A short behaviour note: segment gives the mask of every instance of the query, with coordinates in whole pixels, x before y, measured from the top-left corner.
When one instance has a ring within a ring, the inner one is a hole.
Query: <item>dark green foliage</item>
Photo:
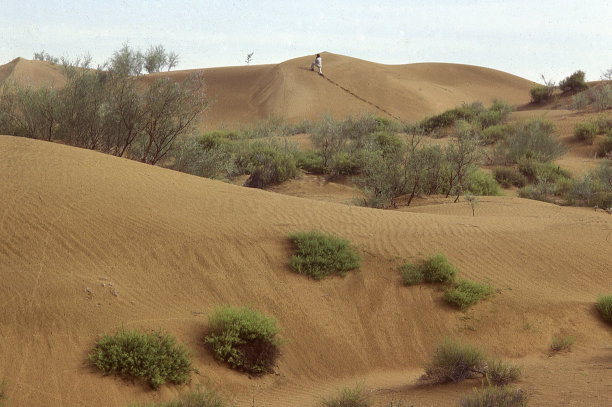
[[[477,168],[475,168],[467,175],[466,186],[467,191],[476,196],[496,196],[500,195],[500,190],[499,185],[492,175]]]
[[[492,359],[487,362],[487,367],[485,376],[488,383],[497,386],[502,386],[514,381],[518,380],[521,375],[521,369],[520,367],[504,361],[500,359]]]
[[[143,378],[155,389],[167,381],[176,384],[183,383],[187,381],[192,370],[190,351],[183,345],[177,344],[174,337],[161,331],[150,333],[142,333],[138,330],[130,331],[121,328],[112,336],[106,335],[97,342],[89,356],[90,362],[105,374],[116,374],[126,377]]]
[[[250,176],[245,182],[245,186],[256,188],[263,188],[269,185],[280,183],[287,180],[295,177],[298,173],[295,159],[292,153],[285,148],[275,143],[269,143],[255,142],[246,146],[245,150],[240,152],[236,160],[236,165],[239,171],[250,174]]]
[[[475,120],[484,109],[481,102],[476,102],[469,105],[465,104],[456,108],[448,110],[438,115],[429,117],[420,122],[419,125],[425,132],[430,132],[434,130],[446,127],[453,125],[456,121],[461,120],[471,121]]]
[[[358,386],[354,388],[345,388],[340,391],[339,394],[331,398],[322,400],[319,405],[321,407],[368,407],[371,405],[366,392],[363,388]]]
[[[497,167],[493,169],[493,173],[494,177],[499,184],[505,188],[507,188],[511,186],[522,187],[526,185],[527,181],[526,177],[517,170],[513,168],[507,167]]]
[[[530,158],[522,158],[518,160],[518,171],[530,180],[533,181],[541,180],[553,183],[562,178],[571,178],[571,174],[566,170],[551,162],[541,162],[536,159]]]
[[[447,290],[444,295],[444,299],[449,303],[463,310],[464,310],[484,299],[489,297],[495,293],[493,287],[487,284],[483,284],[464,279],[462,279],[457,285]]]
[[[598,134],[599,130],[597,123],[591,122],[587,122],[585,123],[577,123],[574,128],[574,134],[577,139],[585,142],[588,144],[593,144],[596,134]]]
[[[532,102],[537,103],[542,103],[548,101],[554,91],[554,87],[545,86],[541,85],[535,85],[530,89],[530,93]]]
[[[332,177],[336,176],[347,175],[353,175],[357,173],[360,169],[361,165],[356,156],[343,151],[340,151],[331,157],[329,161],[328,171]]]
[[[612,323],[612,294],[608,295],[600,295],[597,300],[597,307],[603,319],[608,322]]]
[[[467,344],[462,344],[457,340],[447,339],[439,344],[434,354],[431,362],[425,366],[425,375],[428,380],[435,383],[458,382],[472,377],[476,374],[483,374],[486,364],[486,354],[480,349]]]
[[[498,124],[491,126],[484,129],[481,134],[481,140],[484,145],[491,145],[506,139],[509,133],[510,134],[512,130],[512,126],[507,124]]]
[[[526,407],[528,402],[528,395],[524,390],[515,388],[508,386],[501,387],[495,386],[489,386],[484,388],[480,391],[475,388],[472,395],[461,399],[459,405],[461,407]]]
[[[454,282],[457,274],[457,270],[442,253],[438,253],[428,257],[423,263],[421,267],[422,273],[425,281],[430,282],[442,282],[440,283]]]
[[[535,118],[526,122],[516,125],[514,129],[498,147],[497,154],[502,161],[512,163],[516,163],[520,159],[524,157],[537,159],[539,161],[546,162],[551,161],[559,157],[566,152],[563,145],[554,134],[555,129],[551,121],[540,118]]]
[[[255,374],[263,374],[271,372],[278,356],[281,343],[276,336],[279,331],[276,319],[264,315],[249,307],[234,307],[225,305],[215,308],[214,312],[208,317],[209,333],[204,340],[211,348],[216,358],[227,363],[233,368]]]
[[[139,403],[130,405],[130,407],[228,407],[232,406],[213,390],[203,390],[198,388],[197,390],[184,394],[173,400],[159,403]]]
[[[361,260],[360,256],[350,244],[348,240],[343,239],[316,231],[309,232],[298,232],[289,236],[296,250],[292,256],[289,263],[290,267],[299,274],[304,274],[319,280],[324,278],[331,274],[336,274],[345,276],[348,271],[361,267]]]
[[[424,276],[420,265],[415,264],[406,262],[400,267],[402,278],[403,284],[408,286],[424,282]]]
[[[609,159],[604,159],[597,168],[595,168],[572,184],[568,191],[566,191],[565,197],[568,202],[577,204],[595,206],[604,209],[612,208],[612,163]]]
[[[297,167],[309,173],[314,174],[324,174],[326,170],[323,164],[323,158],[318,151],[306,150],[299,150],[295,154],[296,163]]]
[[[559,82],[559,87],[562,91],[566,92],[571,91],[577,92],[589,88],[585,81],[585,73],[580,70],[575,72],[571,75]]]

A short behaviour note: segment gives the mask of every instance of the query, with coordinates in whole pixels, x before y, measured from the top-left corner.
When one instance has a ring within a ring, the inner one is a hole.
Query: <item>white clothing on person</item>
[[[314,61],[311,65],[311,70],[314,70],[314,67],[318,67],[319,71],[319,74],[322,75],[322,62],[321,57],[316,57],[315,62]]]

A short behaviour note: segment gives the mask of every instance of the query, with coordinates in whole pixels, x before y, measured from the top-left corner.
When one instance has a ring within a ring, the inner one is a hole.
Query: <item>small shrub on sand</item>
[[[514,388],[510,386],[499,387],[495,386],[488,386],[479,391],[478,389],[474,389],[473,394],[460,400],[459,407],[526,407],[528,402],[528,396],[526,392],[521,389]]]
[[[105,335],[101,340],[97,342],[89,356],[89,361],[106,375],[114,373],[126,377],[143,378],[155,389],[167,381],[177,384],[183,383],[187,381],[192,370],[191,354],[184,345],[177,344],[174,337],[161,331],[150,333],[142,333],[137,330],[131,331],[120,329],[113,336]]]
[[[291,258],[289,264],[292,269],[300,274],[305,274],[312,277],[317,280],[324,278],[331,274],[338,274],[344,277],[348,271],[361,267],[361,260],[360,256],[350,244],[348,240],[343,239],[316,231],[309,232],[300,232],[290,235],[289,238],[294,245],[296,250],[295,254]]]
[[[572,108],[577,110],[581,110],[585,108],[588,105],[589,101],[589,96],[586,94],[589,92],[581,92],[577,94],[572,96]]]
[[[498,124],[486,128],[482,130],[481,137],[482,143],[485,145],[489,145],[494,144],[500,141],[505,139],[512,129],[511,125],[505,124]]]
[[[530,89],[530,93],[532,102],[537,103],[543,103],[549,100],[554,90],[554,87],[550,87],[541,85],[535,85]]]
[[[588,86],[585,81],[585,74],[583,71],[579,70],[559,82],[559,87],[563,92],[572,91],[580,91],[584,90],[588,88]]]
[[[517,170],[513,168],[509,167],[497,167],[493,169],[493,175],[496,180],[502,187],[507,188],[511,186],[522,187],[526,185],[527,181],[526,177]]]
[[[440,282],[445,283],[450,282],[454,282],[457,274],[457,270],[442,253],[437,253],[437,254],[429,256],[422,264],[421,268],[425,281],[430,282]]]
[[[578,140],[583,141],[589,144],[593,144],[596,135],[599,131],[597,124],[593,122],[588,122],[584,123],[577,123],[574,128],[574,135]]]
[[[517,380],[521,375],[521,368],[508,362],[504,362],[501,358],[496,360],[489,360],[488,362],[485,376],[488,383],[497,386],[502,386]]]
[[[565,350],[569,350],[569,349],[572,345],[574,341],[574,337],[572,336],[568,336],[561,338],[557,337],[553,337],[552,343],[551,346],[551,350],[554,352],[559,352]]]
[[[612,153],[612,131],[609,131],[606,135],[605,139],[600,142],[598,146],[597,156],[601,157],[606,157]]]
[[[476,169],[468,174],[467,181],[466,189],[472,194],[478,196],[500,196],[500,190],[499,185],[492,175],[483,171],[479,169]]]
[[[420,266],[416,264],[406,262],[400,267],[402,278],[404,285],[408,286],[421,283],[424,281],[424,276]]]
[[[566,150],[563,144],[555,134],[555,127],[551,121],[541,118],[535,118],[523,123],[519,123],[513,127],[513,131],[497,146],[496,151],[497,160],[500,160],[506,163],[516,163],[520,159],[524,157],[535,159],[542,162],[549,162],[559,157],[564,154]]]
[[[208,317],[209,333],[204,340],[211,348],[216,358],[227,363],[233,368],[255,374],[263,374],[271,372],[279,353],[281,342],[276,336],[279,331],[276,319],[264,315],[257,311],[247,307],[220,306]]]
[[[213,390],[207,390],[197,389],[197,390],[184,394],[173,400],[159,403],[132,404],[130,407],[228,407],[232,406]]]
[[[358,386],[354,388],[344,388],[334,397],[327,399],[323,399],[320,403],[320,407],[368,407],[371,405],[366,392],[362,387]]]
[[[486,364],[486,357],[484,351],[468,344],[462,344],[457,340],[445,339],[437,348],[430,363],[425,366],[425,379],[434,383],[458,382],[472,377],[476,374],[483,374]]]
[[[608,295],[602,295],[598,297],[597,302],[597,307],[599,311],[602,316],[602,318],[608,322],[612,323],[612,294]]]
[[[454,287],[447,290],[444,295],[444,299],[449,303],[463,310],[464,310],[484,299],[493,295],[494,291],[492,286],[475,282],[469,280],[463,279]]]

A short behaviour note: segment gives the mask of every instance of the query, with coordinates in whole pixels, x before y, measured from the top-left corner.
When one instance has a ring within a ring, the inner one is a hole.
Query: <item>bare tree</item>
[[[247,56],[245,60],[245,62],[248,66],[252,61],[252,59],[254,52],[250,52],[252,53],[247,54]]]

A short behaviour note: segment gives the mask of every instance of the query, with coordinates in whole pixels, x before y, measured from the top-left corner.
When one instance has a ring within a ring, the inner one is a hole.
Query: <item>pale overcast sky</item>
[[[252,64],[278,63],[291,58],[327,51],[386,64],[401,64],[421,62],[448,62],[484,66],[508,72],[533,80],[539,80],[540,74],[557,81],[579,69],[586,71],[588,81],[598,79],[602,72],[612,67],[612,1],[600,0],[435,0],[373,1],[351,0],[310,0],[295,2],[271,0],[178,0],[174,1],[106,0],[26,1],[0,0],[0,65],[20,56],[31,60],[34,52],[44,50],[53,55],[75,58],[89,52],[97,64],[103,62],[126,41],[134,48],[146,49],[150,44],[161,44],[180,55],[179,69],[242,65],[248,53],[254,52]]]

